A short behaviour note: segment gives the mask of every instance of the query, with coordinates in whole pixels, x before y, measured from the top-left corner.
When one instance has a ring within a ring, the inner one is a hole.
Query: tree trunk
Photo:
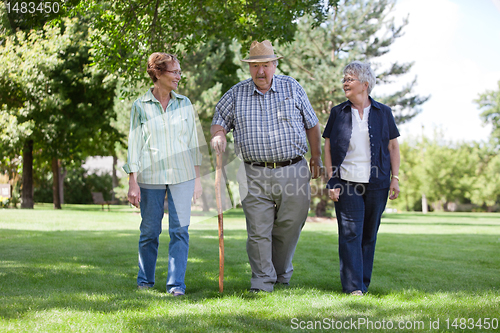
[[[111,192],[112,197],[111,200],[114,201],[115,201],[115,195],[114,188],[118,187],[118,181],[116,169],[117,163],[118,160],[116,155],[113,155],[112,175],[112,194]]]
[[[427,199],[425,195],[426,194],[422,194],[422,212],[423,214],[427,214],[428,212],[428,206]]]
[[[22,197],[21,208],[34,209],[33,190],[33,140],[28,140],[24,143],[23,152],[23,164],[22,187]]]
[[[59,185],[60,197],[60,201],[61,205],[64,204],[64,181],[65,177],[67,174],[67,170],[60,167],[59,170]]]
[[[53,182],[53,199],[54,209],[61,209],[61,205],[60,194],[59,189],[60,191],[59,184],[59,162],[57,158],[53,156],[52,161]]]
[[[209,210],[209,206],[205,193],[205,191],[203,191],[201,195],[202,203],[202,211],[204,212],[208,212]]]
[[[325,217],[326,215],[326,209],[327,203],[324,199],[323,196],[320,196],[320,202],[316,205],[315,212],[315,216],[318,217]]]

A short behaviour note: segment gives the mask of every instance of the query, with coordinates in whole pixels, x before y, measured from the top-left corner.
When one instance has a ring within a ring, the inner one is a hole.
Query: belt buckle
[[[276,168],[276,162],[264,162],[266,168],[267,167],[274,169]]]

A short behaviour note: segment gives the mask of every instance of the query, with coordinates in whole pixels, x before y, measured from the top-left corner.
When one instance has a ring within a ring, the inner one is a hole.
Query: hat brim
[[[241,61],[243,62],[252,63],[263,62],[267,62],[277,60],[284,58],[283,56],[278,57],[274,56],[276,57],[260,58],[250,57],[246,59],[242,59]]]

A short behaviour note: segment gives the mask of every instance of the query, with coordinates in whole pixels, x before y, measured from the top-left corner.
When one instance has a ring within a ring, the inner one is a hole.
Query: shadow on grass
[[[385,220],[382,224],[391,225],[402,225],[409,226],[407,225],[420,226],[461,226],[468,227],[466,226],[479,227],[499,227],[500,225],[500,224],[496,224],[476,223],[462,223],[440,222],[407,222],[409,221],[401,222],[394,222]]]
[[[114,213],[132,213],[139,212],[139,210],[135,211],[131,205],[125,204],[113,204],[109,205],[109,210],[107,205],[104,205],[104,210],[101,205],[91,204],[63,204],[61,211],[74,211],[79,212],[77,211],[85,212],[94,211]],[[34,209],[35,211],[46,210],[53,210],[53,203],[37,203]]]
[[[189,318],[177,315],[143,321],[143,326],[180,327],[185,324],[198,328],[191,331],[211,331],[235,331],[244,332],[289,330],[290,324],[286,316],[277,314],[275,323],[259,314],[259,302],[276,298],[297,298],[327,298],[326,305],[340,301],[357,313],[369,311],[379,316],[387,314],[370,303],[362,304],[342,296],[338,270],[337,235],[333,232],[303,231],[294,259],[295,270],[290,289],[279,290],[275,293],[254,295],[247,292],[251,275],[246,252],[246,230],[225,230],[225,293],[218,294],[218,239],[216,230],[191,230],[189,262],[186,276],[187,294],[182,300],[165,295],[168,247],[168,233],[162,233],[155,288],[151,291],[141,292],[136,290],[138,232],[122,231],[52,231],[1,230],[0,255],[0,317],[11,319],[22,317],[29,312],[64,308],[73,310],[106,313],[135,310],[141,311],[158,302],[164,306],[179,304],[201,304],[226,299],[257,303],[255,310],[232,315],[210,313],[206,315],[192,314]],[[441,293],[472,295],[494,290],[500,285],[499,235],[427,235],[381,234],[378,242],[370,297],[377,299],[389,297],[405,297],[407,289],[416,290],[407,297],[413,299]],[[218,326],[217,315],[225,318],[223,322],[230,327]],[[303,318],[312,320],[314,316],[304,309]],[[130,325],[137,325],[136,319],[130,318]],[[338,318],[349,318],[338,313]],[[323,314],[329,315],[326,307]]]
[[[382,218],[382,223],[389,225],[406,225],[429,226],[461,226],[468,227],[466,226],[483,227],[500,227],[500,214],[474,213],[431,213],[427,214],[417,213],[404,213],[402,214],[384,214]]]
[[[441,332],[456,331],[448,325],[452,324],[453,316],[447,325],[446,320],[451,318],[445,314],[466,314],[473,318],[482,318],[484,312],[471,309],[469,305],[463,303],[455,304],[445,303],[433,304],[432,309],[433,313],[429,313],[429,307],[426,303],[417,304],[411,308],[411,314],[404,310],[400,315],[394,316],[394,309],[390,306],[383,306],[372,299],[352,299],[344,298],[334,300],[337,306],[332,306],[332,302],[325,302],[324,307],[307,310],[303,313],[297,312],[291,316],[280,309],[288,309],[286,302],[275,308],[276,312],[270,318],[258,310],[249,311],[245,314],[239,314],[237,309],[229,313],[185,315],[185,313],[169,316],[150,318],[146,320],[139,318],[128,321],[126,326],[130,328],[140,327],[143,332],[161,331],[178,332],[312,332],[324,330],[346,332],[352,331],[371,332],[427,332],[436,331]],[[491,314],[495,313],[496,307],[488,304],[481,310]],[[468,332],[484,332],[484,330],[469,329]]]
[[[425,214],[418,212],[406,212],[402,213],[384,213],[382,219],[398,219],[405,220],[413,218],[421,220],[443,220],[466,219],[489,219],[492,221],[497,221],[500,225],[500,214],[496,213],[470,213],[448,212],[433,212]]]
[[[7,230],[3,229],[0,238],[0,317],[14,318],[30,311],[65,307],[80,310],[90,310],[110,312],[126,309],[142,309],[149,298],[170,297],[165,295],[168,263],[168,233],[161,234],[159,254],[156,271],[156,285],[154,289],[157,293],[143,293],[136,290],[138,232],[122,231],[41,231]],[[221,297],[218,292],[218,277],[219,257],[217,230],[211,231],[191,230],[190,235],[190,252],[186,280],[189,293],[195,301],[203,299]],[[225,290],[227,294],[248,289],[250,273],[245,248],[246,231],[229,231],[225,231]]]
[[[101,205],[89,204],[64,204],[61,211],[82,212],[93,212],[129,214],[140,214],[140,210],[128,204],[111,204],[109,211],[106,204],[102,210]],[[244,220],[245,216],[243,210],[240,208],[232,208],[224,212],[224,219],[240,219]],[[217,218],[217,212],[213,209],[209,211],[192,210],[191,216],[202,216],[214,218]],[[52,203],[36,203],[34,211],[54,211]],[[168,213],[167,209],[164,213]]]

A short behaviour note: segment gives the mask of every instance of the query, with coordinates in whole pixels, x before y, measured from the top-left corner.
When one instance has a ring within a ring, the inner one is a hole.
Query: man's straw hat
[[[284,57],[279,57],[274,54],[273,48],[269,40],[265,40],[260,43],[256,41],[252,42],[249,53],[249,58],[244,59],[240,61],[247,62],[265,62],[277,60]]]

